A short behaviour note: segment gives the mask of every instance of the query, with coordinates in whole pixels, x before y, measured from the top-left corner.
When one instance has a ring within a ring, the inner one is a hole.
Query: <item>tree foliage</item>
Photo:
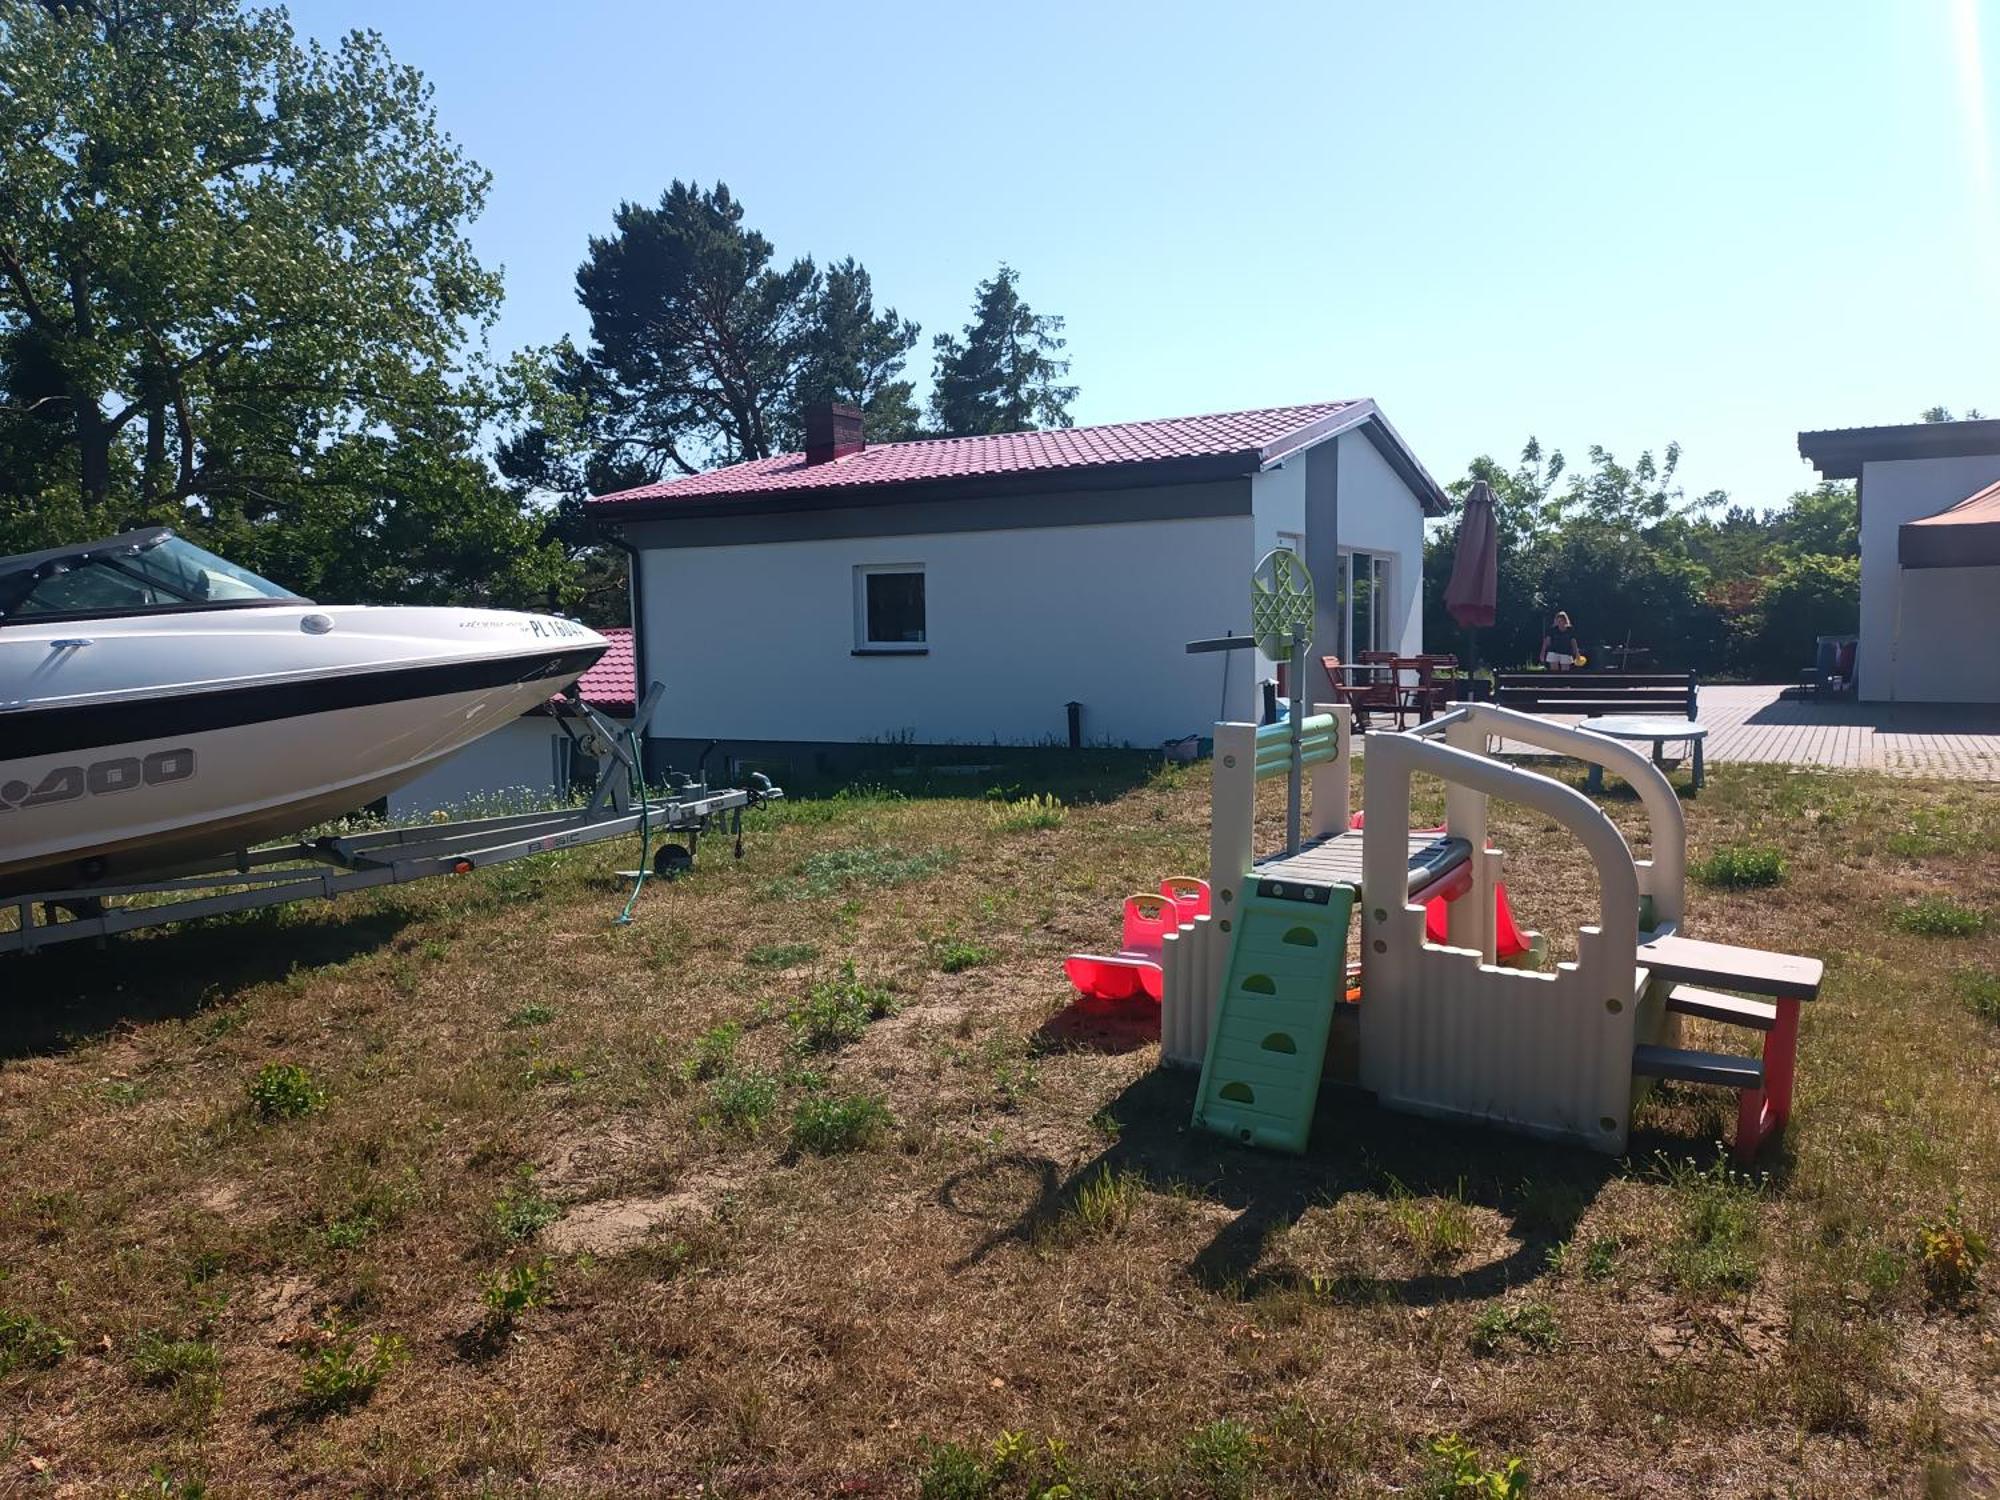
[[[796,449],[802,443],[804,407],[824,399],[848,400],[863,407],[870,436],[880,439],[905,435],[913,423],[912,387],[900,374],[920,331],[892,308],[876,311],[870,273],[850,256],[821,272],[807,256],[779,265],[771,241],[744,222],[744,208],[723,182],[708,190],[675,180],[654,206],[623,203],[615,212],[612,234],[593,238],[577,276],[578,297],[590,317],[591,343],[583,353],[559,347],[547,356],[551,375],[583,409],[583,426],[537,410],[534,423],[581,446],[580,463],[657,478]]]
[[[1069,408],[1079,388],[1061,383],[1068,372],[1062,317],[1037,314],[1019,297],[1017,272],[1003,262],[994,276],[976,287],[973,317],[960,337],[942,333],[934,338],[934,369],[931,408],[933,424],[941,435],[959,436],[1072,426]]]
[[[497,308],[500,281],[473,256],[465,228],[482,204],[488,178],[437,125],[428,86],[369,33],[353,32],[330,50],[296,39],[282,10],[241,8],[229,0],[126,0],[94,6],[0,1],[0,463],[0,550],[44,545],[146,521],[171,523],[302,590],[405,596],[532,598],[557,577],[560,560],[474,455],[486,394],[467,374],[468,345]],[[394,550],[419,537],[424,545],[390,563]]]
[[[1815,636],[1853,631],[1858,617],[1858,519],[1852,486],[1829,482],[1799,493],[1768,514],[1730,504],[1721,491],[1689,497],[1676,481],[1679,446],[1642,454],[1629,466],[1598,446],[1579,470],[1531,438],[1512,469],[1481,456],[1451,491],[1462,497],[1474,479],[1485,479],[1494,492],[1499,533],[1498,623],[1478,637],[1481,661],[1511,668],[1533,662],[1549,617],[1560,608],[1575,619],[1587,654],[1616,665],[1618,647],[1643,647],[1660,667],[1785,679],[1812,660]],[[1436,647],[1471,644],[1441,606],[1457,537],[1448,525],[1431,536],[1425,558],[1426,640]]]

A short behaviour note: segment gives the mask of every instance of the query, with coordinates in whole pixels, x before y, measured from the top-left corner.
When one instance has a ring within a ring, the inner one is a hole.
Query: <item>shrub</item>
[[[893,1121],[885,1102],[878,1095],[856,1095],[814,1094],[801,1101],[794,1112],[790,1141],[795,1150],[821,1155],[841,1154],[861,1150],[873,1142]]]
[[[990,1453],[983,1455],[977,1448],[954,1443],[924,1443],[925,1463],[918,1477],[918,1500],[992,1500],[999,1496],[1025,1495],[1040,1500],[1080,1500],[1080,1493],[1068,1481],[1073,1477],[1065,1443],[1055,1439],[1038,1439],[1024,1432],[1005,1432],[991,1444]]]
[[[325,1224],[321,1234],[327,1248],[335,1250],[349,1250],[357,1248],[368,1240],[379,1226],[371,1214],[361,1213],[333,1220]]]
[[[998,1478],[989,1471],[982,1455],[974,1448],[947,1442],[926,1445],[926,1463],[919,1476],[919,1500],[986,1500],[995,1493]]]
[[[1488,1467],[1477,1450],[1455,1433],[1434,1441],[1431,1448],[1432,1464],[1421,1493],[1433,1500],[1449,1500],[1470,1494],[1484,1500],[1525,1500],[1529,1492],[1529,1475],[1525,1460],[1517,1457],[1506,1458],[1498,1467]]]
[[[795,967],[812,961],[817,958],[819,950],[815,945],[807,943],[790,943],[788,944],[762,945],[751,949],[744,956],[744,964],[757,968],[780,969]]]
[[[534,1187],[532,1169],[523,1168],[519,1185],[495,1201],[494,1212],[496,1229],[503,1239],[518,1243],[533,1239],[540,1230],[559,1216],[560,1208]]]
[[[213,1373],[218,1365],[217,1351],[212,1343],[201,1340],[172,1340],[150,1333],[142,1336],[135,1347],[131,1361],[134,1371],[145,1384],[157,1386],[173,1386],[185,1380]]]
[[[1963,1301],[1975,1288],[1978,1273],[1990,1254],[1986,1237],[1964,1223],[1961,1204],[1955,1198],[1941,1217],[1919,1226],[1916,1249],[1925,1285],[1934,1300],[1947,1303]]]
[[[1511,1306],[1496,1303],[1487,1307],[1477,1321],[1469,1342],[1474,1351],[1481,1354],[1493,1354],[1501,1351],[1511,1339],[1530,1350],[1546,1352],[1555,1348],[1560,1342],[1560,1327],[1554,1314],[1546,1303],[1530,1301]]]
[[[498,1328],[510,1328],[520,1314],[545,1304],[551,1291],[555,1267],[548,1257],[526,1262],[495,1274],[483,1288],[482,1297],[489,1325]]]
[[[754,1134],[775,1109],[780,1089],[780,1080],[768,1071],[730,1071],[709,1084],[709,1100],[715,1119],[726,1128],[746,1134]]]
[[[1220,1500],[1240,1500],[1250,1494],[1261,1455],[1256,1435],[1242,1423],[1225,1419],[1210,1424],[1190,1434],[1185,1443],[1186,1464],[1203,1486],[1203,1492]]]
[[[32,1315],[0,1309],[0,1376],[21,1368],[45,1368],[55,1365],[75,1348],[73,1340]]]
[[[305,1363],[301,1379],[302,1403],[309,1412],[326,1413],[346,1409],[369,1400],[387,1373],[406,1356],[401,1339],[391,1335],[372,1335],[362,1338],[340,1325],[329,1325],[323,1332],[323,1342],[301,1352]]]
[[[995,831],[1008,832],[1058,828],[1064,823],[1067,808],[1054,795],[1036,794],[1020,799],[995,801],[988,809],[988,823]]]
[[[1609,1278],[1615,1271],[1620,1242],[1614,1237],[1601,1236],[1592,1240],[1587,1248],[1584,1263],[1584,1274],[1591,1280],[1604,1280]]]
[[[516,1010],[506,1017],[503,1024],[510,1029],[522,1029],[546,1024],[554,1020],[559,1012],[552,1006],[540,1003],[532,1003]]]
[[[1959,971],[1955,979],[1957,991],[1964,1002],[1974,1014],[1990,1022],[2000,1023],[2000,974],[1988,969],[1966,968]]]
[[[1464,1199],[1462,1182],[1450,1195],[1431,1201],[1419,1200],[1404,1183],[1392,1176],[1388,1180],[1390,1199],[1388,1220],[1413,1251],[1428,1265],[1450,1265],[1472,1247],[1475,1237],[1473,1221]]]
[[[1823,1295],[1801,1295],[1792,1306],[1785,1357],[1787,1379],[1801,1425],[1809,1432],[1863,1431],[1869,1390],[1882,1382],[1889,1340],[1886,1328],[1867,1320],[1852,1321],[1842,1317]]]
[[[1895,926],[1915,935],[1937,937],[1962,937],[1976,935],[1985,928],[1985,916],[1981,912],[1961,906],[1944,897],[1930,896],[1904,906],[1894,917]]]
[[[1129,1224],[1140,1202],[1145,1181],[1134,1171],[1114,1171],[1109,1165],[1100,1165],[1097,1171],[1079,1184],[1061,1222],[1062,1238],[1071,1240],[1109,1236],[1122,1232]]]
[[[814,984],[807,997],[796,1005],[786,1019],[800,1051],[828,1051],[860,1039],[870,1021],[893,1013],[897,1005],[887,990],[859,982],[852,961],[844,964],[839,978]]]
[[[690,1079],[703,1080],[718,1077],[728,1072],[733,1064],[735,1049],[742,1035],[743,1027],[736,1023],[724,1023],[711,1028],[696,1037],[692,1052],[685,1065],[686,1074]]]
[[[1787,869],[1781,850],[1770,846],[1728,846],[1693,864],[1688,872],[1699,882],[1712,887],[1735,888],[1775,886],[1784,880]]]
[[[318,1111],[325,1104],[325,1093],[315,1083],[307,1069],[297,1064],[272,1063],[264,1066],[248,1086],[249,1102],[260,1119],[267,1121],[300,1118]]]
[[[1726,1160],[1719,1159],[1707,1169],[1690,1162],[1662,1162],[1660,1175],[1680,1201],[1678,1232],[1667,1248],[1667,1268],[1675,1282],[1689,1291],[1744,1290],[1754,1285],[1760,1275],[1759,1212],[1761,1181],[1733,1169]]]
[[[931,961],[944,973],[957,973],[989,963],[997,956],[997,950],[990,946],[951,935],[944,935],[929,940]]]

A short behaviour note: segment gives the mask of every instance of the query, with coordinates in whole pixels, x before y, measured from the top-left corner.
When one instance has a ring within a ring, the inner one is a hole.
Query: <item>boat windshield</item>
[[[29,571],[0,578],[0,621],[20,621],[39,617],[112,615],[207,606],[309,601],[179,537],[164,533],[137,541],[121,541],[55,558]]]

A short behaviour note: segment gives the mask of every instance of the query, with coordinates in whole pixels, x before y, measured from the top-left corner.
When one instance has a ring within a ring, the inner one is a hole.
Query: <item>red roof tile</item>
[[[611,643],[609,649],[579,680],[579,692],[584,701],[601,712],[614,715],[631,715],[636,709],[636,668],[632,628],[606,626],[597,631]]]
[[[597,497],[590,503],[609,506],[757,497],[786,492],[824,491],[954,479],[987,479],[1055,471],[1095,469],[1178,460],[1241,457],[1248,472],[1321,435],[1316,429],[1346,414],[1355,419],[1374,413],[1372,401],[1341,401],[1202,416],[973,437],[926,439],[870,446],[857,453],[819,464],[808,464],[801,453],[789,453]]]

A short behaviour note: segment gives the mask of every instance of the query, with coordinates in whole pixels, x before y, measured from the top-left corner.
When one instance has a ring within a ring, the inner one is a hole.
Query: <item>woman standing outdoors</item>
[[[1569,671],[1578,665],[1580,657],[1577,642],[1577,635],[1566,611],[1557,610],[1542,640],[1541,659],[1551,671]]]

